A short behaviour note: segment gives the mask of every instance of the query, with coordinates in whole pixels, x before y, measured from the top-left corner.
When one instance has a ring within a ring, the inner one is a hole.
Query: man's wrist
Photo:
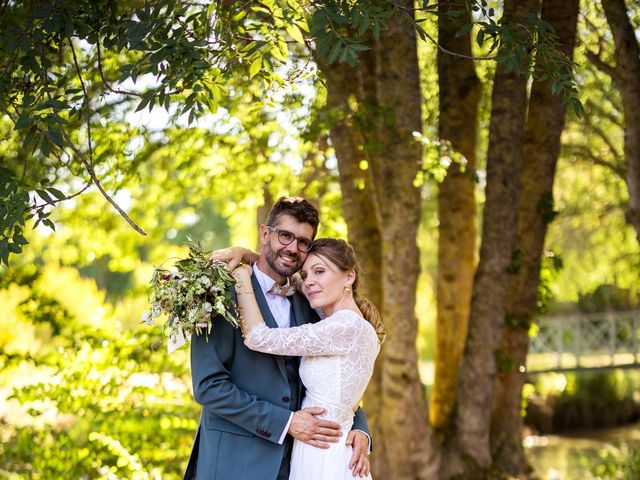
[[[291,425],[293,419],[294,413],[295,412],[291,412],[289,419],[286,425],[285,426],[283,431],[278,440],[278,444],[282,444],[283,443]]]
[[[357,429],[353,429],[354,432],[359,432],[365,435],[367,438],[368,443],[367,452],[369,455],[371,452],[371,444],[372,444],[370,435],[366,432],[363,430]]]

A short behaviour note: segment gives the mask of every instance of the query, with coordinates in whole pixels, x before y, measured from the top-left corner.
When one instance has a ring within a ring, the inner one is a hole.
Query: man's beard
[[[299,270],[301,267],[303,262],[300,257],[298,253],[295,254],[296,262],[294,266],[288,267],[283,266],[277,263],[278,256],[278,252],[274,251],[269,244],[266,245],[267,251],[265,257],[270,267],[278,274],[285,277],[289,277]]]

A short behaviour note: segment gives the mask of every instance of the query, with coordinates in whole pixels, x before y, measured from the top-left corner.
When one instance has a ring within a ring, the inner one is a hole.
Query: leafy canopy
[[[432,38],[422,28],[414,10],[390,0],[346,1],[297,1],[201,2],[161,0],[156,2],[97,0],[83,0],[75,2],[22,0],[0,3],[0,106],[3,112],[0,127],[9,132],[8,147],[0,149],[4,167],[0,172],[0,189],[3,193],[0,209],[0,263],[8,263],[9,253],[20,253],[27,242],[23,231],[29,219],[55,229],[50,216],[54,206],[94,189],[141,234],[145,233],[118,202],[114,193],[127,187],[136,173],[141,145],[157,142],[157,131],[132,123],[132,112],[164,108],[168,123],[185,127],[225,108],[229,112],[248,91],[259,110],[268,106],[277,88],[298,82],[315,73],[312,57],[355,65],[360,53],[370,48],[387,28],[389,19],[395,15],[405,20],[408,28],[415,28],[423,40]],[[538,46],[556,51],[541,39],[554,38],[548,26],[534,15],[521,21],[525,28],[514,28],[495,20],[495,12],[485,1],[460,0],[449,14],[455,16],[465,10],[473,13],[475,20],[461,20],[460,34],[470,33],[474,22],[479,46],[490,40],[489,53],[504,44],[499,51],[512,53],[496,60],[513,63],[512,68],[528,72],[531,55]],[[557,91],[572,96],[570,65],[551,54],[549,71],[558,78]],[[417,9],[427,13],[437,13],[437,5],[424,2]]]

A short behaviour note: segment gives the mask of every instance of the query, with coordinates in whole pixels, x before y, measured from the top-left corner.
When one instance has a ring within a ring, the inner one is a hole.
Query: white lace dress
[[[372,325],[354,311],[341,309],[318,323],[283,329],[268,327],[262,324],[251,329],[245,341],[249,348],[262,352],[281,355],[303,355],[300,366],[300,378],[307,389],[302,407],[321,407],[327,410],[321,417],[340,423],[343,433],[340,442],[330,444],[330,448],[322,449],[294,440],[291,464],[290,480],[355,480],[348,466],[353,449],[344,443],[352,427],[354,412],[372,375],[374,362],[380,348],[376,333]]]

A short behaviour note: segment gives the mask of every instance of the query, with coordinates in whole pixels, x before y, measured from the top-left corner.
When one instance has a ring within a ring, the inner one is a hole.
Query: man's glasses
[[[297,246],[298,250],[305,253],[308,252],[312,245],[312,240],[304,237],[297,237],[291,232],[284,230],[279,229],[275,227],[267,225],[267,229],[271,232],[277,233],[279,242],[283,245],[289,245],[295,240],[297,240]]]

